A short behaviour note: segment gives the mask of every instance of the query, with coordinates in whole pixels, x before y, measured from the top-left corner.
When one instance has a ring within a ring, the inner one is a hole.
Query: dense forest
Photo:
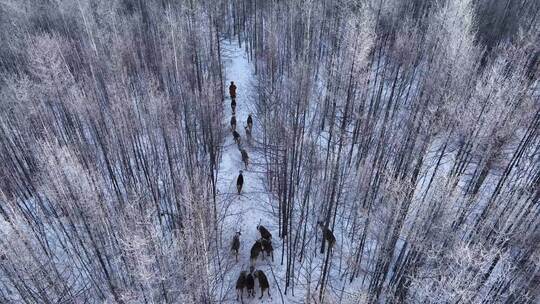
[[[0,0],[0,303],[328,303],[539,303],[540,287],[540,0]],[[256,297],[237,298],[236,286],[244,274],[256,277]],[[228,88],[233,79],[238,87],[238,98]],[[243,126],[249,112],[254,121]]]

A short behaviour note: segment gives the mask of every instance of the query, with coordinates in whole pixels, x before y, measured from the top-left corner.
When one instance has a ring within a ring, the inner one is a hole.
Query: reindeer
[[[260,239],[263,251],[269,256],[271,256],[272,262],[274,262],[273,249],[272,242],[269,240],[262,238]],[[264,253],[263,256],[264,258]]]
[[[234,114],[231,118],[230,123],[231,127],[231,131],[235,131],[236,130],[237,120],[236,122],[236,117]]]
[[[233,130],[233,137],[236,144],[239,145],[241,144],[241,140],[240,135],[236,130]]]
[[[271,240],[272,238],[272,234],[263,226],[259,224],[256,228],[260,233],[262,238],[267,240]]]
[[[327,227],[326,227],[322,221],[318,221],[317,223],[321,228],[323,232],[323,236],[326,241],[329,245],[329,249],[331,249],[335,243],[336,241],[335,237],[332,231]]]
[[[240,245],[240,239],[241,232],[239,231],[234,234],[231,245],[231,251],[233,251],[235,255],[236,261],[237,263],[238,261],[238,256]]]
[[[255,297],[254,289],[255,283],[254,278],[252,273],[253,273],[254,268],[252,265],[250,268],[250,274],[249,272],[246,276],[246,285],[248,296],[249,298],[250,294],[252,297]]]
[[[235,114],[236,104],[236,99],[234,98],[232,98],[231,105],[232,112],[233,116]]]
[[[251,112],[248,116],[247,121],[247,128],[249,128],[250,132],[250,134],[253,126],[253,121]]]
[[[252,247],[250,253],[250,257],[251,265],[253,266],[255,263],[259,255],[263,250],[262,242],[259,240],[257,240]],[[263,256],[264,258],[264,255]]]
[[[241,170],[240,169],[239,174],[237,178],[237,188],[238,194],[240,194],[242,190],[243,184],[244,183],[243,174],[242,175],[243,171]]]
[[[259,286],[261,290],[261,297],[260,295],[259,299],[262,299],[265,290],[268,290],[268,296],[271,297],[269,289],[269,283],[267,278],[265,274],[262,270],[258,270],[253,273],[254,277],[258,279],[259,283]]]
[[[242,162],[243,160],[245,167],[246,171],[247,170],[249,161],[249,158],[246,150],[245,149],[241,149]]]
[[[237,302],[239,298],[241,299],[241,303],[243,303],[243,289],[247,287],[247,272],[245,271],[241,271],[236,283],[237,300]],[[249,296],[249,290],[248,292],[248,298]]]
[[[249,126],[244,126],[246,137],[248,141],[248,143],[250,142],[252,137],[251,128],[247,127]]]

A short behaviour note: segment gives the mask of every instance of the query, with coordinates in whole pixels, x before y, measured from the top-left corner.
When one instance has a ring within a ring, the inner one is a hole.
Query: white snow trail
[[[272,274],[272,269],[279,281],[282,268],[279,264],[280,248],[276,219],[272,214],[271,197],[265,186],[265,164],[262,156],[257,150],[255,139],[248,143],[244,129],[248,115],[253,112],[253,135],[257,134],[260,127],[255,110],[255,82],[254,68],[248,59],[246,52],[235,42],[225,41],[222,47],[225,72],[225,100],[224,104],[225,118],[224,124],[227,129],[227,134],[222,152],[217,181],[219,196],[220,216],[224,219],[223,230],[223,245],[225,274],[222,291],[228,302],[232,303],[236,302],[235,284],[239,273],[243,270],[249,270],[250,262],[250,250],[255,241],[261,237],[256,227],[259,223],[269,229],[273,236],[274,256],[274,263],[268,257],[263,261],[260,256],[254,268],[264,271],[270,283],[271,300],[266,292],[262,300],[258,299],[260,292],[257,279],[255,289],[256,297],[247,299],[244,292],[244,303],[282,303],[281,297]],[[250,163],[246,171],[242,162],[240,151],[233,139],[230,127],[230,119],[232,115],[231,103],[228,87],[233,80],[237,87],[236,108],[237,130],[241,136],[243,148],[248,152]],[[237,263],[230,249],[231,240],[235,232],[241,230],[241,245]],[[237,194],[236,185],[239,170],[243,170],[244,184],[241,196]],[[291,303],[285,298],[283,303]]]

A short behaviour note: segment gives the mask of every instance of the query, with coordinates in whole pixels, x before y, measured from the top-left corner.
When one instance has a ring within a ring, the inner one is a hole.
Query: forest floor
[[[256,227],[259,223],[267,228],[273,234],[274,260],[272,264],[270,256],[263,259],[260,255],[255,264],[255,269],[263,270],[269,280],[271,299],[266,292],[262,300],[257,299],[261,295],[257,279],[255,287],[256,297],[248,299],[244,291],[244,303],[290,303],[299,301],[282,297],[276,283],[283,286],[280,280],[283,276],[284,267],[279,264],[281,246],[278,242],[278,227],[272,206],[272,198],[265,185],[265,160],[259,148],[257,139],[261,138],[259,121],[255,115],[255,100],[256,96],[254,68],[248,59],[246,52],[235,42],[227,42],[223,43],[223,58],[226,77],[225,86],[226,97],[224,103],[225,119],[224,126],[228,131],[225,139],[219,166],[218,181],[220,216],[223,220],[222,237],[224,260],[222,267],[224,275],[219,294],[229,302],[236,302],[235,284],[239,273],[243,270],[249,271],[250,263],[250,249],[260,235]],[[242,147],[249,153],[249,166],[245,170],[238,145],[234,142],[230,125],[230,119],[232,115],[231,100],[228,94],[228,87],[231,81],[235,82],[237,89],[236,108],[237,130],[241,136]],[[236,231],[241,231],[241,244],[237,263],[230,249],[232,237]],[[249,113],[253,113],[253,139],[248,143],[244,129]],[[244,182],[242,193],[238,196],[236,188],[236,181],[240,170],[243,170]]]

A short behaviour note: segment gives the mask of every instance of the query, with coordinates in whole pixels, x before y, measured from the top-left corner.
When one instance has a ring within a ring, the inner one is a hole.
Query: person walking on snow
[[[240,169],[239,174],[237,178],[237,188],[238,194],[240,194],[243,186],[244,181],[243,178],[243,173],[242,175],[243,171],[241,170]]]
[[[229,91],[231,99],[231,103],[232,113],[235,114],[236,102],[236,88],[237,88],[233,81],[231,81],[231,83],[229,87]]]
[[[229,87],[229,91],[231,99],[236,99],[236,88],[237,88],[233,81],[231,81],[231,83]]]

